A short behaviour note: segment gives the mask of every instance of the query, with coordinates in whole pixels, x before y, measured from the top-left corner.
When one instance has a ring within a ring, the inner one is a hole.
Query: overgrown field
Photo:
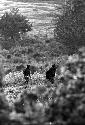
[[[0,125],[81,125],[79,124],[84,125],[85,123],[85,47],[78,47],[77,50],[79,51],[73,51],[69,56],[69,50],[72,48],[69,46],[65,47],[65,43],[64,45],[62,41],[60,43],[59,41],[59,37],[43,39],[43,40],[37,37],[35,38],[25,37],[14,42],[9,35],[9,39],[4,39],[2,34],[2,37],[0,37]],[[46,73],[55,62],[56,68],[57,66],[56,70],[53,84],[48,80],[46,78]],[[26,67],[27,65],[31,65],[31,76],[29,79],[28,83],[25,82],[23,71]],[[59,26],[59,31],[60,37],[62,33],[62,39],[66,38],[64,42],[66,42],[67,38],[67,37],[71,36],[66,34],[66,37],[63,37],[65,33],[65,32],[61,33],[62,26],[60,23],[61,29]],[[68,29],[67,26],[67,22],[66,25],[66,29]],[[63,22],[62,18],[61,17],[61,22]],[[71,44],[70,40],[68,44]],[[78,4],[81,6],[81,3]],[[77,46],[76,43],[75,46]],[[77,36],[78,38],[78,33]],[[74,43],[73,46],[74,48]]]
[[[1,82],[3,85],[2,89],[1,87],[0,102],[1,100],[0,107],[1,107],[0,114],[0,124],[3,125],[51,125],[49,124],[56,125],[65,125],[76,124],[80,122],[80,124],[84,124],[85,114],[84,107],[85,109],[85,99],[84,101],[85,85],[85,54],[84,49],[80,50],[78,54],[74,54],[73,56],[69,56],[65,54],[61,53],[62,45],[60,48],[54,49],[55,45],[56,44],[60,45],[54,41],[53,44],[50,42],[45,44],[45,46],[44,47],[44,43],[37,41],[39,42],[34,42],[26,46],[22,46],[14,47],[8,50],[4,49],[0,51],[1,58],[1,72],[0,70],[1,76]],[[53,63],[55,63],[58,67],[56,71],[55,81],[53,85],[47,80],[45,75],[46,71],[50,68]],[[34,71],[32,68],[32,70],[31,77],[27,85],[25,82],[22,71],[27,64],[29,64],[35,67]],[[53,53],[51,53],[50,48],[51,45],[51,51],[53,45]],[[17,68],[21,65],[21,69]]]

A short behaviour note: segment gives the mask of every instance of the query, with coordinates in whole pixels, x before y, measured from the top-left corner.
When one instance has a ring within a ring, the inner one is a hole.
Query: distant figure
[[[56,70],[56,65],[54,63],[51,68],[46,72],[46,79],[48,80],[53,84],[54,83],[54,79]]]
[[[30,75],[30,65],[27,65],[27,67],[23,72],[25,81],[27,82],[25,83],[28,83]]]

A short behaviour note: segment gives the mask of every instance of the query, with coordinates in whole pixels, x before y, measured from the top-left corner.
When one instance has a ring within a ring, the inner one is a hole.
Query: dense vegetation
[[[31,28],[32,26],[28,21],[26,17],[20,14],[19,13],[19,9],[17,8],[13,8],[10,13],[7,12],[1,17],[0,22],[0,32],[1,36],[5,38],[5,40],[11,39],[12,42],[14,42],[18,41],[21,37],[21,35],[27,33],[25,32],[31,31]]]
[[[29,82],[29,85],[25,86],[23,81],[21,82],[22,81],[18,78],[23,77],[21,75],[18,77],[17,75],[14,79],[13,84],[11,81],[11,85],[8,81],[8,84],[10,84],[9,92],[13,98],[16,98],[15,101],[9,96],[10,100],[9,100],[10,103],[7,102],[3,94],[2,93],[0,97],[1,107],[0,123],[1,121],[2,125],[15,125],[19,124],[22,125],[29,124],[27,125],[34,124],[41,124],[45,125],[47,124],[58,125],[63,124],[61,125],[66,125],[77,124],[75,125],[85,124],[85,109],[84,111],[85,105],[85,97],[84,99],[85,93],[85,64],[85,48],[81,48],[83,49],[80,49],[78,54],[76,54],[73,56],[69,56],[68,59],[64,65],[65,66],[61,66],[60,71],[60,73],[56,76],[55,80],[54,85],[51,85],[50,82],[46,81],[43,73],[42,72],[43,77],[41,78],[35,74],[34,81],[33,79],[33,75],[32,78]],[[6,95],[7,87],[6,90],[3,89]],[[22,96],[16,96],[19,95],[18,92],[22,93],[20,95]],[[14,104],[10,105],[8,105],[12,103],[10,101],[14,101],[12,102]],[[12,91],[13,86],[16,90],[13,90]],[[30,84],[32,88],[30,90]],[[19,87],[22,85],[22,88]],[[17,90],[17,88],[18,87],[19,90]],[[36,71],[39,72],[39,71],[40,70]],[[37,74],[40,75],[40,74],[41,73]],[[16,80],[17,78],[17,82]],[[41,82],[41,86],[40,84]],[[16,83],[16,87],[15,85]]]
[[[76,3],[76,0],[72,0],[72,4],[69,0],[68,2],[64,9],[63,14],[59,19],[57,23],[58,23],[58,36],[63,36],[64,35],[67,37],[59,37],[55,39],[50,39],[48,43],[43,42],[39,40],[30,38],[18,39],[19,45],[20,46],[16,46],[12,44],[7,44],[8,43],[12,43],[11,40],[7,40],[7,43],[6,43],[4,39],[1,39],[0,58],[0,125],[81,125],[79,124],[84,125],[85,123],[85,47],[80,48],[80,46],[81,42],[83,47],[84,44],[83,37],[81,37],[84,31],[82,28],[84,23],[83,24],[81,23],[83,18],[79,18],[79,23],[80,25],[77,24],[76,19],[74,24],[72,20],[68,22],[63,23],[61,26],[62,22],[67,21],[67,19],[74,19],[75,18],[70,18],[72,17],[72,11],[74,13],[73,17],[77,18],[77,17],[79,17],[78,13],[76,17],[76,14],[80,7],[80,10],[84,11],[85,10],[81,9],[80,4],[82,7],[83,3],[83,0],[78,0]],[[54,80],[54,84],[51,84],[46,78],[46,72],[54,62],[57,67],[56,74]],[[23,69],[27,66],[25,65],[29,64],[35,67],[31,69],[31,77],[29,80],[28,84],[26,83],[25,85],[25,78],[24,80]],[[70,41],[66,41],[68,36],[68,35],[64,34],[64,27],[65,29],[65,33],[69,33],[68,26],[71,25],[70,23],[72,23],[71,29],[72,32],[69,35],[69,40]],[[69,53],[71,54],[72,50],[70,51],[71,48],[73,46],[73,42],[77,42],[74,44],[73,55],[69,56],[67,52],[68,52],[65,46],[69,48]],[[78,30],[74,30],[77,26],[78,29],[79,27],[79,33],[77,38],[76,36],[77,41],[74,41],[75,38],[72,34],[73,32],[74,31],[75,36]],[[77,48],[78,52],[74,53],[76,48]],[[80,15],[84,12],[79,11]],[[64,18],[66,13],[67,17],[68,18]],[[80,29],[82,29],[82,33],[81,31],[80,33]],[[71,45],[71,40],[73,41],[72,42],[72,46]],[[66,28],[66,23],[67,23],[67,29]],[[80,44],[78,40],[80,40]],[[72,35],[72,40],[71,37],[71,35]],[[70,13],[71,15],[68,14]]]
[[[55,34],[57,34],[56,40],[60,43],[62,43],[69,48],[70,53],[74,53],[77,49],[78,50],[79,47],[84,46],[85,46],[85,34],[84,36],[85,32],[85,1],[83,0],[67,0],[67,2],[63,7],[63,15],[60,15],[58,20],[56,24]]]

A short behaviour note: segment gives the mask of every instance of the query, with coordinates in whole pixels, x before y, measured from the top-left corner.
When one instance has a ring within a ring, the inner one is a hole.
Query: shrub
[[[33,53],[33,49],[32,48],[28,48],[28,54],[32,54]]]
[[[25,55],[28,54],[26,55],[33,53],[33,49],[27,46],[22,47],[24,46],[17,46],[19,47],[15,47],[10,49],[10,53],[16,56],[20,57],[21,55]]]
[[[13,63],[25,63],[25,60],[20,57],[14,57],[13,59]]]
[[[12,72],[12,69],[9,69],[5,71],[5,75],[10,74],[8,73]]]
[[[67,0],[67,2],[63,7],[63,14],[59,16],[57,23],[56,21],[56,26],[55,30],[56,38],[57,41],[63,44],[69,49],[69,53],[73,53],[72,54],[76,51],[79,50],[77,49],[85,45],[85,24],[84,26],[85,18],[85,4],[84,0]]]
[[[0,124],[3,125],[8,125],[9,123],[9,113],[11,112],[11,108],[9,106],[8,102],[5,97],[3,93],[2,95],[0,92]]]
[[[48,47],[49,52],[51,57],[57,57],[63,54],[66,54],[67,53],[67,49],[66,48],[63,44],[59,43],[55,40],[56,41],[51,41]]]
[[[7,59],[11,59],[11,55],[9,53],[7,56]]]
[[[27,37],[22,40],[19,40],[19,42],[22,47],[25,46],[31,46],[32,44],[32,47],[35,43],[39,42],[38,41],[32,38]]]
[[[24,121],[25,122],[29,124],[33,124],[31,125],[36,124],[38,125],[39,124],[44,124],[44,118],[43,120],[44,114],[43,105],[42,107],[38,101],[37,103],[37,99],[38,99],[37,95],[32,93],[28,93],[27,91],[24,91],[21,96],[19,100],[20,101],[15,102],[14,107],[15,105],[15,110],[19,112],[20,113],[24,114],[23,121],[22,122],[24,125]]]
[[[84,121],[85,115],[85,83],[85,59],[85,49],[81,49],[80,51],[79,49],[79,54],[76,55],[75,58],[73,56],[69,57],[67,62],[66,63],[64,67],[64,69],[59,77],[59,84],[53,93],[57,94],[56,95],[56,96],[49,105],[49,107],[46,111],[46,113],[48,116],[48,121],[53,123],[54,125],[59,124],[67,125],[76,124],[85,124],[85,119]],[[53,95],[54,97],[54,94]]]
[[[0,62],[0,88],[4,87],[3,86],[3,77],[5,73],[4,70],[3,65],[1,59]]]
[[[31,29],[32,26],[28,21],[26,17],[20,14],[19,13],[19,9],[18,8],[14,8],[9,12],[11,13],[5,12],[5,14],[1,17],[0,22],[0,29],[1,35],[3,38],[3,35],[6,40],[10,39],[17,44],[16,40],[20,39],[21,36],[20,35],[25,33],[32,30]]]
[[[5,58],[9,53],[9,51],[5,49],[4,48],[1,52],[1,53]]]
[[[12,46],[13,48],[15,45],[15,44],[12,40],[8,39],[10,40],[5,40],[1,41],[2,48],[8,50],[10,50]]]
[[[42,54],[44,53],[35,52],[37,53],[33,54],[33,58],[38,62],[42,60],[43,60],[44,55]]]

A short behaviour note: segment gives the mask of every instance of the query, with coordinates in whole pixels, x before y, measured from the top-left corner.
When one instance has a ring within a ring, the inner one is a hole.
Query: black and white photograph
[[[0,125],[85,125],[85,0],[0,0]]]

